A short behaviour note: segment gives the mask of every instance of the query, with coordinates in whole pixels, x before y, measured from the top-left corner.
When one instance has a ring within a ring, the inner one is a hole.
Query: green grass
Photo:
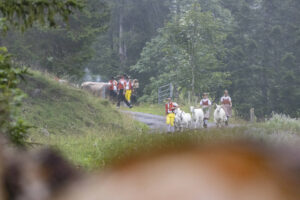
[[[181,133],[167,134],[151,134],[137,130],[127,134],[119,134],[112,130],[104,134],[89,133],[84,135],[51,135],[48,137],[43,136],[35,137],[36,142],[51,146],[59,150],[76,165],[91,170],[110,166],[113,163],[121,161],[133,155],[142,155],[150,152],[172,148],[179,148],[186,145],[200,145],[204,143],[215,143],[227,141],[246,140],[262,142],[268,144],[292,145],[297,146],[300,144],[300,121],[279,115],[277,115],[264,123],[254,124],[232,128],[218,129],[205,129],[194,131],[189,131]],[[273,123],[277,124],[275,127]],[[280,125],[282,123],[285,125]]]
[[[21,87],[28,97],[24,101],[21,113],[24,119],[30,124],[37,128],[30,129],[30,133],[35,133],[48,132],[51,134],[83,134],[90,132],[104,133],[111,129],[117,130],[123,133],[132,128],[134,129],[141,128],[141,124],[135,123],[115,110],[107,100],[103,100],[94,97],[82,90],[74,88],[70,86],[58,83],[50,76],[46,76],[38,72],[33,72],[33,76],[27,76],[26,81],[22,83]]]
[[[230,141],[248,138],[260,141],[275,143],[289,143],[299,144],[300,125],[300,121],[280,115],[276,115],[271,119],[264,123],[250,125],[246,124],[242,127],[219,129],[212,129],[172,134],[149,134],[146,126],[133,120],[132,118],[118,112],[114,108],[108,101],[98,99],[79,89],[57,83],[51,76],[46,76],[37,72],[33,72],[33,76],[26,77],[26,83],[22,83],[21,88],[29,95],[25,101],[21,113],[28,123],[34,125],[36,128],[30,130],[28,142],[34,144],[41,144],[42,147],[47,146],[53,147],[61,151],[64,156],[77,166],[92,170],[109,166],[113,162],[121,160],[133,154],[142,154],[156,150],[188,144],[195,144],[200,145],[207,142]],[[159,115],[164,115],[164,105],[141,105],[133,109],[133,111],[148,113]],[[184,107],[184,110],[188,111],[188,107]]]
[[[43,144],[52,146],[62,152],[63,155],[76,165],[90,170],[106,167],[115,162],[120,161],[131,155],[145,153],[172,147],[178,147],[187,144],[200,144],[203,142],[214,142],[226,140],[236,140],[244,137],[245,128],[236,128],[224,131],[220,129],[209,130],[205,130],[197,132],[191,131],[183,133],[173,134],[153,134],[134,132],[128,135],[123,135],[117,134],[113,131],[108,134],[100,136],[95,133],[90,133],[83,135],[51,135],[47,137],[43,136],[35,136],[36,142]]]
[[[113,130],[108,134],[100,136],[94,133],[90,133],[85,135],[51,135],[48,137],[39,137],[38,142],[50,145],[59,150],[76,165],[91,170],[110,166],[113,163],[121,161],[133,155],[141,155],[156,151],[172,148],[186,147],[186,145],[200,145],[204,143],[216,143],[225,141],[230,142],[240,140],[250,140],[261,142],[268,144],[278,144],[299,145],[300,141],[299,136],[286,132],[284,127],[281,132],[275,131],[277,130],[270,131],[270,127],[267,128],[265,124],[257,124],[255,125],[222,129],[206,129],[195,131],[188,131],[183,133],[165,134],[154,134],[144,133],[136,131],[126,135],[116,134]]]

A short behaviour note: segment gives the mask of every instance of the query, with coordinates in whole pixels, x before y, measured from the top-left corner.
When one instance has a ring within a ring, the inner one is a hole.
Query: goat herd
[[[196,129],[203,128],[205,123],[208,123],[204,121],[206,120],[203,109],[201,108],[196,108],[192,106],[191,105],[190,110],[191,113],[187,113],[180,109],[179,107],[175,109],[174,114],[175,112],[175,121],[174,123],[175,131],[182,131],[188,129]],[[214,121],[216,125],[216,127],[224,127],[228,119],[224,110],[221,105],[216,105],[216,108],[214,112]]]

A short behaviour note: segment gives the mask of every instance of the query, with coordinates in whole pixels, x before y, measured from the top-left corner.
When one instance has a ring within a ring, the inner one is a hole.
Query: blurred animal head
[[[181,110],[178,106],[174,111],[175,114],[178,115],[181,113]]]
[[[157,152],[151,155],[144,155],[140,157],[126,160],[125,162],[102,173],[89,178],[83,182],[75,184],[63,193],[60,197],[54,200],[83,200],[106,199],[131,200],[184,200],[204,199],[217,200],[294,200],[298,199],[300,185],[294,173],[288,167],[281,163],[282,158],[278,153],[275,158],[273,152],[258,145],[244,143],[236,144],[210,145],[200,148],[192,148],[173,151]]]
[[[56,152],[45,150],[35,153],[10,153],[4,152],[2,158],[0,150],[0,199],[7,200],[84,200],[107,199],[130,200],[180,200],[208,199],[213,200],[298,200],[300,193],[300,155],[298,150],[294,152],[283,148],[275,149],[246,141],[248,142],[240,142],[195,146],[188,144],[180,147],[168,148],[161,150],[153,149],[135,156],[129,157],[121,162],[113,164],[109,169],[103,170],[98,174],[78,178],[78,173],[63,159]]]
[[[2,188],[5,191],[2,199],[15,200],[44,200],[49,199],[52,195],[58,191],[69,182],[77,177],[77,173],[71,165],[66,161],[56,152],[48,149],[33,153],[19,152],[7,152],[4,159],[2,182],[3,183]]]

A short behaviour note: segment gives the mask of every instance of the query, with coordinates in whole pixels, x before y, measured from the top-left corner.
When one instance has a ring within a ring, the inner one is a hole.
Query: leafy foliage
[[[223,5],[231,10],[236,21],[236,25],[232,32],[227,38],[225,45],[229,50],[226,63],[231,75],[232,84],[231,89],[238,113],[247,119],[249,108],[254,107],[259,118],[263,118],[270,115],[273,111],[277,113],[284,113],[294,117],[299,117],[299,112],[300,84],[299,80],[300,72],[299,68],[300,62],[299,58],[300,48],[298,44],[300,25],[299,20],[294,20],[300,17],[299,12],[300,4],[297,0],[281,1],[274,0],[270,1],[265,0],[261,1],[226,0]]]
[[[81,12],[75,11],[73,15],[69,17],[68,26],[60,20],[58,20],[55,29],[51,28],[51,25],[45,25],[35,24],[23,34],[15,31],[10,31],[8,35],[3,42],[16,57],[17,60],[42,70],[50,72],[60,77],[66,78],[72,81],[78,81],[84,74],[84,69],[86,68],[86,64],[95,54],[92,45],[95,41],[97,37],[107,29],[107,25],[106,24],[109,18],[107,5],[101,1],[93,0],[87,0],[84,8],[81,9]]]
[[[75,0],[64,0],[60,1],[52,0],[44,1],[46,0],[22,0],[21,2],[18,0],[2,0],[0,3],[0,11],[4,19],[5,19],[12,25],[22,29],[23,31],[28,28],[32,26],[34,22],[38,22],[41,24],[50,23],[48,24],[52,27],[58,23],[56,21],[58,16],[62,17],[64,21],[67,21],[69,16],[74,13],[74,9],[83,7],[82,5]]]
[[[226,36],[226,32],[219,18],[214,17],[212,13],[207,11],[203,11],[198,3],[192,3],[188,8],[183,7],[181,13],[176,14],[159,33],[157,37],[147,44],[142,53],[140,61],[131,69],[143,74],[143,77],[148,77],[141,82],[145,85],[144,94],[149,94],[149,91],[152,91],[152,98],[148,99],[153,102],[157,99],[157,87],[168,82],[175,84],[182,92],[186,92],[191,89],[193,94],[197,93],[198,95],[203,92],[210,91],[212,96],[216,96],[218,89],[222,89],[230,84],[228,79],[229,75],[222,66],[222,57],[224,54],[223,42]]]
[[[20,89],[18,89],[19,79],[21,77],[28,72],[26,69],[16,68],[12,67],[11,57],[8,53],[6,48],[2,47],[0,50],[0,133],[4,134],[10,138],[12,142],[16,144],[21,145],[24,140],[26,136],[26,132],[29,126],[25,125],[23,121],[16,116],[16,108],[20,106],[22,99],[24,96]]]
[[[295,0],[282,1],[276,0],[269,1],[265,0],[256,1],[236,0],[213,1],[203,0],[186,0],[182,1],[172,1],[170,5],[171,15],[169,20],[154,39],[147,43],[141,54],[139,61],[131,67],[141,81],[141,86],[143,90],[143,95],[139,101],[155,102],[157,95],[157,87],[172,82],[179,86],[181,96],[186,98],[188,90],[196,95],[203,92],[209,92],[212,98],[218,101],[225,88],[230,90],[236,114],[246,119],[249,118],[249,108],[255,108],[255,113],[259,119],[270,116],[272,112],[284,113],[294,117],[299,117],[300,79],[300,64],[299,55],[300,51],[299,40],[300,26],[298,18],[300,17],[299,13],[300,3]]]
[[[21,77],[27,73],[27,69],[22,69],[16,66],[16,63],[12,62],[10,53],[9,55],[6,47],[1,47],[0,50],[0,133],[7,136],[15,145],[23,146],[27,134],[28,126],[20,119],[16,116],[16,109],[21,105],[21,101],[24,96],[20,89],[17,88]],[[46,9],[48,12],[46,20],[51,26],[55,26],[54,16],[56,13],[66,19],[71,12],[71,8],[77,8],[78,4],[74,1],[52,1],[48,2],[44,1],[36,1],[26,0],[21,2],[17,1],[5,0],[0,2],[0,13],[7,18],[2,19],[1,29],[4,33],[10,25],[13,25],[24,29],[36,22],[41,22],[45,21],[44,15]],[[8,24],[4,21],[8,19]]]

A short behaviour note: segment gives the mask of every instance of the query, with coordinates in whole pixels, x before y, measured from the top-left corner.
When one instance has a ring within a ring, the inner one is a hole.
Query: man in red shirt
[[[126,100],[125,95],[126,82],[125,77],[127,75],[123,75],[119,81],[118,84],[118,99],[117,108],[120,108],[120,104],[123,100],[124,101],[126,105],[130,108],[132,108],[132,105]]]
[[[117,94],[117,87],[118,83],[113,76],[112,78],[111,76],[111,81],[110,79],[109,84],[110,100],[112,101],[116,100]]]

